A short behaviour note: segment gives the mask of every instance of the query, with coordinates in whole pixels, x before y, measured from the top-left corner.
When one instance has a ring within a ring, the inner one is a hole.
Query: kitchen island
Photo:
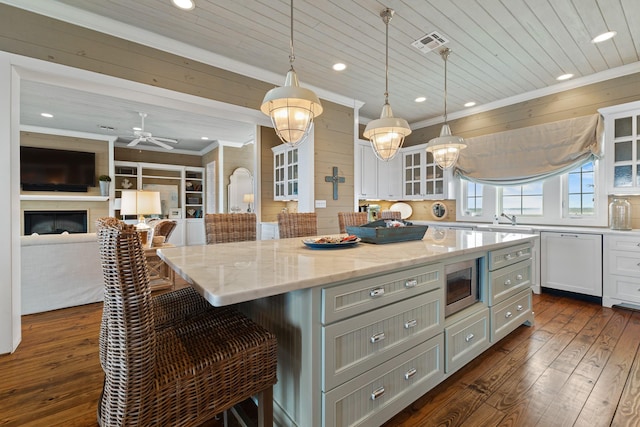
[[[429,229],[422,240],[384,245],[359,244],[337,249],[309,249],[299,238],[160,249],[157,254],[214,306],[237,304],[240,309],[275,333],[278,339],[278,382],[274,388],[274,415],[278,425],[319,426],[380,425],[520,325],[532,322],[530,281],[531,267],[531,248],[536,236],[523,234]],[[478,260],[479,301],[445,319],[445,266],[463,260]]]

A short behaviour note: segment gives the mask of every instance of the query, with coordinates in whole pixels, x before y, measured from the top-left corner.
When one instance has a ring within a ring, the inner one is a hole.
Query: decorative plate
[[[411,216],[413,212],[411,207],[409,204],[401,202],[397,202],[399,203],[395,203],[390,206],[390,210],[395,211],[400,211],[401,213],[401,219],[407,219]]]
[[[307,239],[303,240],[303,243],[310,248],[315,249],[332,249],[341,248],[352,247],[360,242],[362,240],[359,238],[355,240],[333,243],[320,243],[315,241],[315,239]]]

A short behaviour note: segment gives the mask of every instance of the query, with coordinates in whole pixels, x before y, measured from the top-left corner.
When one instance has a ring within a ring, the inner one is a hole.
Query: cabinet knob
[[[517,256],[519,257],[525,254],[524,253],[522,250],[518,250],[520,251],[517,251]]]
[[[409,380],[411,378],[417,373],[417,369],[416,368],[412,368],[408,370],[404,375],[405,380]]]
[[[522,311],[524,307],[522,305],[518,305],[517,307],[517,311]]]
[[[505,286],[507,286],[511,285],[511,280],[509,279],[507,279],[504,283]]]
[[[379,342],[385,339],[385,334],[384,332],[380,332],[380,333],[375,334],[370,337],[370,342],[373,343]]]
[[[409,279],[405,281],[405,287],[408,288],[412,288],[416,286],[417,286],[418,282],[417,278],[412,278],[414,279]]]
[[[371,400],[375,400],[383,396],[385,392],[385,391],[384,387],[381,387],[372,392],[371,396]]]
[[[472,341],[474,339],[474,335],[473,333],[469,333],[465,338],[465,341],[468,342]]]
[[[518,280],[522,280],[523,279],[523,275],[519,274],[516,276],[517,281]]]
[[[404,327],[405,329],[409,329],[414,327],[417,326],[417,321],[418,320],[414,319],[407,322],[405,322]]]
[[[505,318],[510,318],[514,315],[509,311],[505,314]]]
[[[385,291],[384,288],[377,288],[370,291],[370,296],[373,298],[379,297],[383,295]]]

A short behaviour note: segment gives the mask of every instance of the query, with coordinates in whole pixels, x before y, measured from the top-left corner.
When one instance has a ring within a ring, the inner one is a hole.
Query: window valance
[[[461,152],[454,173],[468,180],[493,185],[520,185],[567,172],[601,155],[603,132],[602,117],[598,114],[586,116],[465,139],[467,148]]]

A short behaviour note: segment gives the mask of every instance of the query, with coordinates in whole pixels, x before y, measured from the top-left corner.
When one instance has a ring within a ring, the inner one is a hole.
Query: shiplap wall
[[[0,27],[0,50],[87,70],[249,108],[258,109],[266,92],[274,85],[223,70],[215,67],[118,38],[42,16],[0,3],[0,15],[4,24]],[[340,106],[323,100],[324,113],[316,122],[315,146],[316,177],[320,176],[324,185],[324,176],[329,174],[326,169],[329,164],[341,167],[341,176],[351,177],[347,182],[353,182],[353,109]],[[340,200],[335,203],[324,195],[324,190],[316,180],[316,196],[327,199],[328,210],[319,213],[319,230],[326,232],[334,229],[333,213],[346,208],[353,210],[353,186],[341,185]]]

